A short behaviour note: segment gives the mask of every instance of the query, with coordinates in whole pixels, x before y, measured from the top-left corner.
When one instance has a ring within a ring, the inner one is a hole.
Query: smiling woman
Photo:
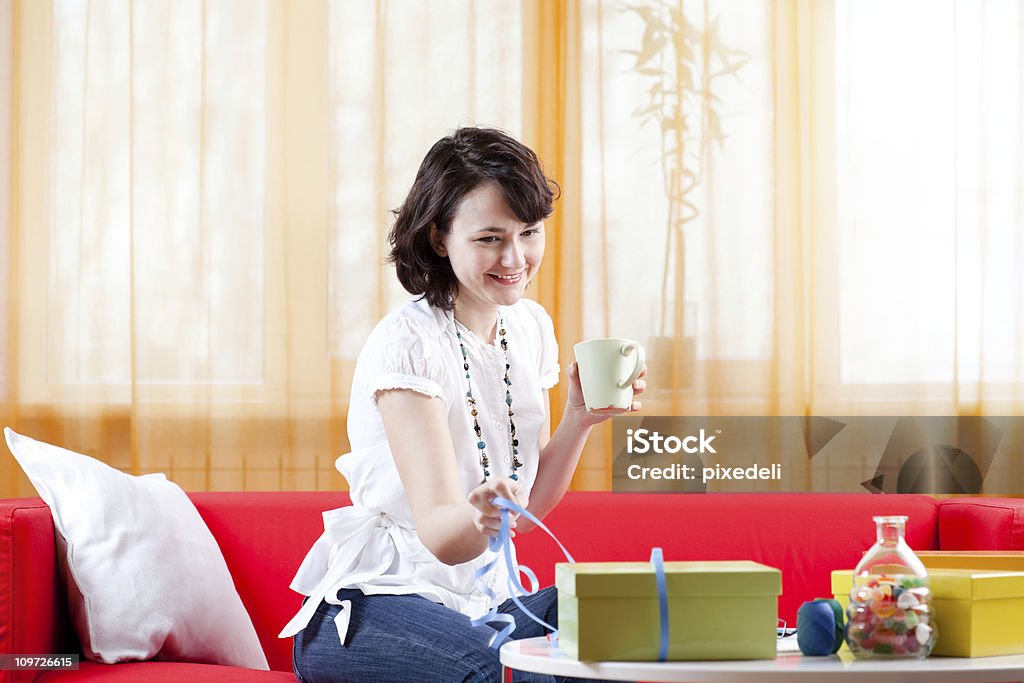
[[[395,212],[396,222],[388,237],[393,246],[389,260],[396,265],[398,279],[409,293],[422,294],[429,304],[449,311],[460,304],[468,310],[475,309],[472,296],[486,275],[518,286],[515,299],[504,298],[504,305],[516,302],[539,266],[544,250],[542,221],[551,215],[559,187],[545,176],[535,153],[506,135],[490,129],[463,128],[435,143],[423,160],[407,199]],[[477,273],[468,272],[473,268],[484,269]]]
[[[291,586],[308,598],[280,636],[294,636],[295,671],[303,681],[374,680],[494,681],[501,675],[497,651],[488,646],[495,631],[478,620],[494,608],[515,622],[514,639],[542,635],[540,627],[524,615],[508,594],[506,568],[499,566],[478,583],[475,573],[497,557],[487,544],[500,527],[500,511],[491,502],[497,495],[517,502],[541,519],[558,504],[568,487],[591,428],[612,415],[587,412],[574,363],[569,369],[568,399],[557,431],[550,435],[548,390],[559,381],[554,325],[542,306],[522,296],[545,256],[544,219],[551,215],[557,187],[547,179],[534,152],[501,131],[483,128],[463,128],[437,142],[427,154],[389,235],[399,281],[415,297],[386,316],[372,332],[356,362],[347,427],[353,451],[338,458],[336,466],[349,482],[353,505],[326,513],[324,535],[313,545]],[[551,624],[557,623],[556,594],[553,586],[524,599],[530,610]],[[637,380],[634,393],[643,393],[644,380]],[[403,657],[385,658],[382,653],[400,651]]]
[[[444,233],[433,223],[430,228],[431,246],[438,255],[448,259],[460,287],[455,305],[457,317],[464,322],[483,314],[478,331],[469,321],[467,326],[489,338],[487,327],[493,327],[493,316],[483,309],[500,305],[512,305],[522,297],[526,287],[538,269],[544,254],[545,241],[542,222],[527,224],[510,210],[504,199],[501,186],[492,181],[479,186],[464,198],[448,232]]]

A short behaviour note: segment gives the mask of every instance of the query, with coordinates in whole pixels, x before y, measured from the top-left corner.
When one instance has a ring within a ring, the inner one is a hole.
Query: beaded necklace
[[[469,411],[472,418],[483,475],[482,483],[486,483],[490,475],[490,464],[478,419],[478,412],[472,390],[470,369],[468,361],[468,354],[459,327],[452,316],[464,363],[463,367],[467,384],[466,400]],[[517,471],[523,465],[518,459],[519,449],[519,442],[516,436],[516,429],[513,419],[514,413],[512,409],[513,400],[510,388],[512,383],[509,377],[510,364],[508,357],[508,344],[503,319],[499,313],[498,320],[498,327],[501,347],[504,354],[505,362],[504,382],[506,387],[505,403],[508,411],[510,434],[511,464],[512,464],[510,478],[517,481],[519,477]]]

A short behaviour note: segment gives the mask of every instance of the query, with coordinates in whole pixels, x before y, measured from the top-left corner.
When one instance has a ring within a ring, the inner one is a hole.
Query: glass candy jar
[[[932,597],[925,567],[904,540],[906,516],[879,516],[873,518],[876,524],[876,541],[856,567],[847,615],[846,641],[852,653],[859,658],[925,658],[931,653],[937,636],[931,608]]]

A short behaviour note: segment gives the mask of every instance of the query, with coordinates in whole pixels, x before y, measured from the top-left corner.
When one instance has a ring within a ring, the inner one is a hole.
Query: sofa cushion
[[[1024,499],[959,498],[942,500],[939,506],[939,538],[942,550],[1024,550]]]
[[[290,590],[289,585],[305,554],[323,531],[323,511],[351,504],[348,494],[339,492],[194,492],[190,497],[219,545],[243,602],[247,607],[271,669],[291,672],[291,639],[280,639],[276,636],[300,607],[302,596]]]
[[[57,571],[53,522],[50,510],[40,498],[0,500],[0,654],[27,653],[58,653],[79,652],[79,646],[69,623],[64,594]],[[0,671],[0,683],[33,681],[36,671]]]
[[[216,542],[184,492],[162,475],[130,476],[95,459],[4,430],[11,451],[52,512],[61,565],[65,573],[69,612],[87,658],[110,663],[151,658],[266,668],[266,660],[249,617],[240,600]]]

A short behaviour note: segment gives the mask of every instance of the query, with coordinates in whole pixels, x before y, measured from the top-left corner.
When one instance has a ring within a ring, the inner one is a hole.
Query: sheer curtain
[[[485,13],[469,2],[372,3],[256,1],[132,2],[4,2],[4,70],[13,80],[0,120],[14,146],[2,148],[12,196],[2,224],[6,239],[0,274],[5,282],[0,418],[26,434],[94,455],[130,473],[163,471],[187,489],[336,489],[344,486],[332,463],[348,446],[344,424],[352,366],[363,340],[380,317],[406,297],[383,259],[391,209],[399,204],[429,143],[461,123],[496,125],[521,136],[521,22],[518,2],[490,3]],[[9,458],[2,458],[2,495],[29,495],[33,490]]]
[[[1024,286],[1024,193],[1024,15],[1018,2],[837,2],[582,2],[578,6],[580,129],[578,147],[566,151],[581,171],[580,192],[567,192],[568,202],[580,198],[581,236],[560,264],[578,285],[560,322],[579,336],[629,336],[648,343],[652,391],[644,402],[652,414],[727,415],[1020,415],[1024,406]],[[590,488],[608,487],[609,431],[603,448],[587,451],[582,478]],[[791,487],[812,487],[811,463],[779,453]],[[1021,478],[1024,465],[1003,461],[989,475]]]
[[[314,484],[295,459],[298,447],[324,448],[310,432],[285,429],[297,399],[290,355],[305,350],[287,345],[284,291],[289,285],[287,251],[278,248],[288,227],[277,183],[285,160],[277,152],[288,134],[272,124],[282,118],[275,90],[282,90],[279,67],[288,61],[286,34],[272,30],[275,11],[265,2],[180,3],[28,2],[13,5],[14,89],[12,332],[8,352],[12,371],[6,422],[26,433],[101,457],[115,466],[136,473],[163,471],[187,488],[274,488]]]
[[[646,414],[1021,414],[1024,246],[1022,15],[1017,3],[663,1],[389,2],[145,2],[4,1],[0,9],[0,114],[0,156],[0,259],[0,418],[16,430],[97,456],[131,473],[164,471],[187,489],[331,489],[343,486],[332,460],[348,448],[344,422],[354,357],[375,322],[406,297],[384,260],[389,221],[429,144],[460,124],[501,126],[535,148],[564,191],[550,222],[546,261],[530,293],[553,314],[565,368],[576,340],[625,335],[648,345],[651,372]],[[591,438],[573,486],[590,490],[610,487],[610,431],[603,427]],[[0,458],[0,495],[32,494],[10,458]],[[798,488],[813,486],[808,463],[787,463]],[[551,395],[556,421],[565,392],[560,384]],[[1021,477],[1020,466],[1006,463],[1004,475]]]

